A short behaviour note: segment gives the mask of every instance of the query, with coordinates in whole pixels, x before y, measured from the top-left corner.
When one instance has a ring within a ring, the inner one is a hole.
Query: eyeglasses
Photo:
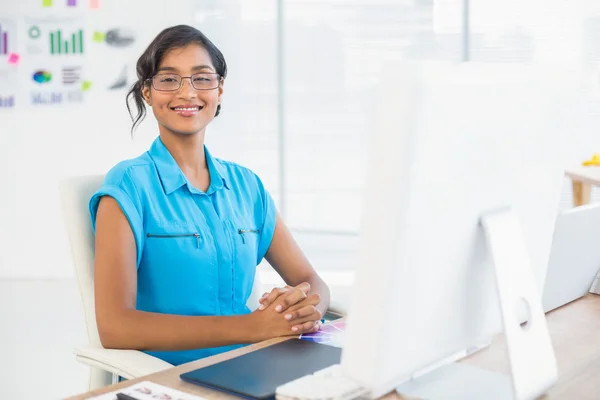
[[[180,89],[182,85],[183,79],[189,78],[194,89],[199,90],[210,90],[218,88],[221,81],[221,75],[214,73],[198,73],[188,77],[183,77],[176,74],[162,74],[156,75],[147,81],[151,81],[154,89],[160,91],[176,91]]]

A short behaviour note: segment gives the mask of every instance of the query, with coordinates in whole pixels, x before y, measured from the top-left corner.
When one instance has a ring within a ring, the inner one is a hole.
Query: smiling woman
[[[205,129],[209,122],[218,114],[223,92],[223,79],[221,73],[215,71],[209,53],[204,47],[194,44],[190,44],[182,48],[173,49],[165,54],[157,69],[156,74],[146,81],[142,90],[143,96],[147,104],[151,106],[156,118],[161,126],[161,130],[165,129],[182,134],[194,134]],[[195,117],[193,118],[177,118],[182,117]]]
[[[127,95],[128,100],[127,105],[130,112],[130,100],[134,101],[137,108],[137,114],[134,121],[132,132],[145,116],[146,110],[144,102],[151,106],[160,125],[160,120],[152,103],[151,89],[154,89],[154,96],[156,101],[173,99],[184,83],[182,72],[185,76],[187,71],[182,71],[183,67],[187,65],[191,87],[186,86],[185,90],[202,98],[194,100],[208,100],[208,104],[190,104],[190,106],[204,109],[213,106],[214,112],[205,125],[214,117],[219,115],[221,108],[220,102],[223,91],[223,84],[227,74],[227,65],[223,55],[217,47],[201,32],[193,28],[185,26],[178,26],[165,30],[152,42],[138,61],[136,70],[139,78]],[[202,78],[210,80],[209,84],[201,84]],[[196,76],[192,79],[192,74],[204,73],[204,76]],[[207,91],[194,93],[198,90]],[[183,106],[179,104],[173,106]]]
[[[193,27],[181,25],[162,30],[136,63],[138,79],[128,94],[127,103],[133,122],[132,132],[146,115],[146,105],[151,108],[158,124],[159,136],[148,151],[134,159],[123,161],[109,171],[102,186],[90,200],[90,214],[96,234],[95,283],[95,301],[98,329],[103,347],[140,349],[175,365],[219,353],[241,345],[279,336],[296,335],[317,330],[329,303],[329,289],[304,256],[277,212],[273,200],[258,176],[245,167],[213,157],[204,144],[207,125],[220,113],[227,68],[223,55],[206,36]],[[262,306],[253,312],[246,305],[251,293],[257,266],[265,257],[288,285],[262,297]]]

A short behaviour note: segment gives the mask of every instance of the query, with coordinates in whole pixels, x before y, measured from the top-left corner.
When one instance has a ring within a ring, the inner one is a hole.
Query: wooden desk
[[[558,362],[559,378],[557,383],[543,399],[583,400],[600,399],[600,296],[589,294],[585,297],[551,312],[546,316]],[[140,381],[147,380],[210,399],[222,398],[227,399],[240,399],[236,397],[183,382],[178,378],[181,373],[189,371],[241,355],[251,351],[277,343],[286,339],[271,340],[180,366],[164,371],[133,380],[124,382],[71,398],[69,400],[82,400],[92,396],[116,390]],[[490,347],[467,358],[464,362],[508,374],[508,361],[506,355],[506,348],[502,336],[498,336]],[[385,396],[384,399],[402,399],[394,393]]]
[[[592,186],[600,186],[600,167],[594,166],[580,166],[568,169],[567,169],[564,174],[572,180],[572,194],[574,207],[585,205],[589,203],[591,199],[591,194]]]

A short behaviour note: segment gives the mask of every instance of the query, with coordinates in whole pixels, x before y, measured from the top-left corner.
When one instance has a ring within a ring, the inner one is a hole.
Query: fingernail
[[[264,310],[265,306],[261,304],[258,308],[260,310]]]
[[[294,326],[293,328],[292,326],[292,331],[294,331],[294,332],[298,330],[298,328]]]
[[[283,306],[279,305],[277,306],[276,306],[275,310],[278,312],[282,311],[282,307]]]
[[[285,319],[287,320],[291,320],[292,316],[291,314],[287,314],[286,316],[285,314]]]

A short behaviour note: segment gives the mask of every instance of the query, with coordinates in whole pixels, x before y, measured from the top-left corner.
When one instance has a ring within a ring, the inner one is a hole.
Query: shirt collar
[[[156,138],[148,152],[155,164],[165,192],[167,196],[184,185],[187,185],[190,192],[198,194],[205,194],[209,195],[223,188],[229,189],[223,176],[225,172],[221,164],[218,160],[213,158],[208,149],[204,146],[205,155],[210,177],[210,185],[206,193],[199,190],[192,186],[179,167],[169,151],[163,143],[160,136]]]

